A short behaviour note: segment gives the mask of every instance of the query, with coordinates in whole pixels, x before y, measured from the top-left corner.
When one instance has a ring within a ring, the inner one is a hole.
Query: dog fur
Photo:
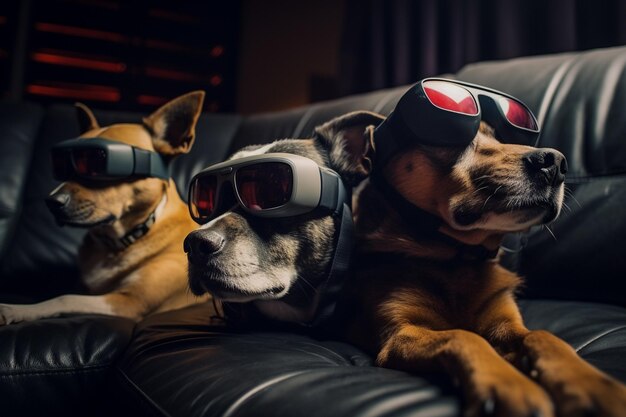
[[[546,181],[542,170],[530,175],[524,159],[536,148],[500,143],[487,125],[483,124],[470,146],[456,149],[419,146],[401,151],[381,171],[384,178],[405,200],[443,220],[439,232],[447,238],[437,239],[412,228],[371,178],[365,181],[353,199],[358,252],[354,262],[354,279],[347,284],[344,308],[346,338],[371,353],[379,366],[413,372],[444,371],[462,388],[465,400],[465,415],[470,416],[622,416],[626,409],[626,389],[622,384],[583,361],[569,345],[546,331],[531,331],[525,327],[514,297],[522,279],[498,264],[497,259],[465,258],[459,245],[481,245],[487,250],[496,250],[506,232],[523,231],[534,225],[548,223],[558,217],[563,197],[563,180]],[[369,171],[376,157],[371,126],[366,133],[358,155],[368,155],[362,168]],[[557,166],[563,156],[554,150],[540,149],[546,159],[554,158]],[[450,244],[450,237],[459,244]]]
[[[0,305],[0,325],[56,316],[67,313],[91,313],[121,316],[139,320],[150,314],[178,308],[206,300],[208,296],[196,297],[188,292],[185,255],[182,249],[183,237],[197,226],[189,217],[186,205],[179,196],[173,179],[144,178],[135,180],[100,183],[92,182],[64,182],[50,194],[50,198],[68,199],[66,204],[52,211],[59,223],[90,229],[79,249],[78,262],[82,280],[91,295],[65,295],[32,305]],[[102,137],[159,153],[169,160],[190,150],[195,137],[195,126],[202,108],[204,92],[196,91],[174,99],[144,119],[144,124],[117,124],[105,127],[99,126],[93,113],[84,105],[76,104],[83,139]],[[111,244],[123,236],[136,225],[142,223],[153,211],[156,215],[156,221],[146,234],[127,247],[116,247]]]

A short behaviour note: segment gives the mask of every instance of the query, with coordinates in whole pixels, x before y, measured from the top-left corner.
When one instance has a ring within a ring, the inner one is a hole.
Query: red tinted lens
[[[504,97],[500,97],[498,102],[505,116],[510,123],[518,127],[533,130],[537,130],[537,125],[533,116],[528,109],[518,102],[514,100]]]
[[[87,148],[83,149],[74,149],[72,153],[73,160],[76,173],[82,176],[98,176],[106,173],[106,161],[107,155],[104,150],[95,148]]]
[[[209,218],[215,209],[215,203],[217,191],[217,177],[212,175],[207,175],[196,179],[192,185],[190,200],[192,215],[198,219]]]
[[[66,152],[67,151],[52,150],[51,157],[52,155],[52,160],[53,176],[56,180],[63,181],[69,180],[73,171],[72,163],[70,157],[70,153]]]
[[[287,164],[278,162],[267,162],[248,166],[240,169],[236,175],[236,184],[239,195],[244,206],[251,210],[263,210],[280,207],[288,202],[291,197],[293,185],[293,175],[291,167]]]
[[[445,110],[457,112],[469,115],[478,115],[478,107],[473,97],[469,91],[459,86],[449,82],[441,81],[425,81],[423,84],[424,91],[432,104]]]

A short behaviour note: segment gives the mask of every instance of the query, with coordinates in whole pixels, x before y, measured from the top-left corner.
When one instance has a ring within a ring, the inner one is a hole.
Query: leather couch
[[[458,393],[443,374],[411,374],[373,367],[372,358],[352,346],[298,329],[256,329],[248,331],[230,329],[213,319],[211,305],[201,305],[153,316],[137,324],[121,318],[90,315],[76,315],[0,327],[0,415],[48,415],[263,416],[456,416],[463,412]],[[626,214],[626,47],[471,64],[451,76],[503,90],[522,99],[534,110],[543,128],[540,145],[558,148],[567,156],[570,168],[567,180],[567,209],[549,231],[541,227],[526,235],[511,236],[506,246],[517,249],[502,261],[525,276],[527,284],[520,295],[522,312],[529,328],[550,330],[571,344],[584,359],[626,383]],[[84,231],[58,227],[44,205],[43,197],[54,188],[48,157],[51,144],[79,134],[72,107],[64,105],[41,106],[28,103],[0,102],[0,259],[0,301],[29,302],[79,290],[74,258]],[[248,116],[204,114],[199,122],[197,140],[192,153],[175,161],[172,171],[180,190],[184,190],[191,175],[203,167],[224,159],[230,152],[245,145],[289,137],[307,137],[318,124],[348,111],[365,109],[388,114],[406,87],[402,87],[321,103],[286,111]],[[101,124],[140,120],[139,114],[96,111]]]

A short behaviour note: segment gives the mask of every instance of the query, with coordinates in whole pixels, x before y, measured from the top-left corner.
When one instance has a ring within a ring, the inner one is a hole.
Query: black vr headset
[[[482,119],[493,127],[500,137],[508,143],[515,143],[534,146],[540,133],[538,122],[529,108],[517,98],[498,91],[477,85],[459,81],[439,78],[426,78],[412,86],[401,98],[390,116],[376,128],[374,133],[377,157],[381,162],[380,167],[384,166],[395,153],[404,148],[417,144],[441,147],[467,147],[477,134]]]
[[[86,139],[78,138],[64,141],[53,146],[51,152],[54,178],[59,181],[84,180],[109,181],[113,180],[152,177],[169,179],[169,172],[167,166],[161,155],[155,152],[139,148],[120,142],[103,138],[92,138]]]

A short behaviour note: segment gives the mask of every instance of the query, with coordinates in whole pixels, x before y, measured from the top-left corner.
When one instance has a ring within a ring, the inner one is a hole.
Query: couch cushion
[[[154,415],[184,416],[220,415],[225,416],[301,416],[305,409],[307,415],[328,416],[389,416],[418,415],[455,416],[459,415],[459,398],[444,375],[411,375],[401,372],[373,367],[371,358],[356,348],[346,344],[312,337],[302,334],[266,332],[239,333],[221,326],[209,324],[212,311],[209,306],[195,306],[182,310],[151,317],[138,326],[135,337],[118,370],[125,387],[125,395],[131,403],[137,401]],[[522,311],[530,328],[550,330],[575,347],[581,356],[618,379],[626,382],[626,340],[626,309],[602,305],[548,301],[527,301],[522,304]]]
[[[312,415],[320,416],[391,415],[397,416],[414,415],[417,409],[429,416],[457,416],[459,407],[458,400],[450,394],[449,384],[443,382],[435,386],[429,380],[396,371],[372,367],[371,359],[361,351],[349,345],[333,341],[320,340],[301,334],[269,332],[239,333],[219,325],[209,325],[212,309],[207,306],[195,306],[182,310],[154,316],[139,324],[133,341],[118,369],[129,403],[142,405],[141,411],[148,415],[173,416],[291,416]]]
[[[3,415],[10,416],[77,415],[99,415],[96,410],[106,392],[113,363],[126,347],[131,336],[134,323],[130,320],[114,317],[84,315],[41,320],[0,327],[0,395]]]

